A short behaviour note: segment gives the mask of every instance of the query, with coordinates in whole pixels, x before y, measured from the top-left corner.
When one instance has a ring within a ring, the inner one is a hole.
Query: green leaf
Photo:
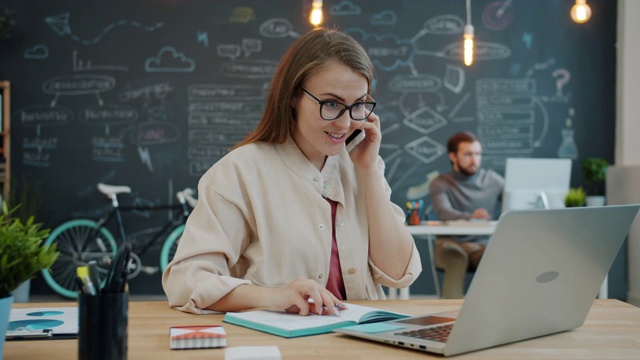
[[[24,223],[19,219],[11,216],[15,209],[9,210],[5,202],[2,206],[2,212],[0,216],[0,269],[0,298],[10,296],[10,293],[27,280],[32,279],[40,270],[49,269],[59,256],[55,246],[46,247],[41,244],[49,234],[49,229],[41,229],[42,224],[36,223],[32,216]]]

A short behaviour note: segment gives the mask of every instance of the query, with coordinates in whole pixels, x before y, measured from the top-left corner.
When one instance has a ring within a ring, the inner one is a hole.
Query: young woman
[[[421,272],[420,258],[412,237],[405,228],[403,210],[390,201],[391,190],[384,177],[384,164],[379,155],[381,140],[380,121],[374,110],[375,102],[370,95],[373,78],[373,67],[364,49],[351,37],[335,30],[317,29],[307,33],[297,40],[283,58],[273,79],[264,114],[256,130],[204,174],[198,185],[199,200],[188,221],[175,256],[163,275],[163,286],[171,306],[187,312],[234,311],[263,307],[298,313],[337,313],[344,300],[384,299],[381,285],[398,288],[410,285]],[[344,142],[355,130],[361,130],[366,137],[348,153]]]

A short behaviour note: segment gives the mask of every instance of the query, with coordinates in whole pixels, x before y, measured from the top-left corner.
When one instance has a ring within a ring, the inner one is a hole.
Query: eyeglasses
[[[338,101],[334,100],[321,100],[307,90],[302,87],[300,87],[305,93],[320,104],[320,116],[325,120],[329,121],[337,119],[344,114],[345,111],[349,110],[350,117],[354,120],[361,121],[367,119],[371,114],[377,103],[375,102],[358,101],[349,106]]]

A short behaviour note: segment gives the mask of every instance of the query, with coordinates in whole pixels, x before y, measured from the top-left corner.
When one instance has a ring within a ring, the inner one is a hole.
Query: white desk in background
[[[471,221],[457,220],[455,221],[431,221],[423,222],[419,225],[407,226],[411,234],[416,236],[423,235],[431,236],[444,235],[454,235],[458,236],[469,235],[491,235],[495,230],[498,221]]]
[[[491,221],[487,222],[479,221],[465,221],[458,220],[454,221],[430,221],[422,222],[421,225],[410,225],[406,227],[413,236],[420,237],[424,236],[429,242],[429,257],[434,284],[438,297],[440,297],[439,282],[434,261],[434,241],[436,236],[441,235],[454,235],[458,236],[471,235],[492,235],[497,225],[497,221]],[[400,289],[389,289],[389,299],[409,299],[410,294],[409,287]],[[597,298],[604,299],[608,298],[608,277],[605,277]]]
[[[439,282],[434,262],[434,241],[436,236],[441,235],[454,235],[458,236],[471,235],[490,235],[494,232],[497,221],[486,222],[482,221],[458,221],[430,221],[422,222],[421,225],[411,225],[407,226],[410,233],[417,237],[425,236],[429,243],[429,257],[431,266],[431,270],[437,295],[440,298]],[[399,295],[399,299],[409,299],[410,294],[409,287],[398,289],[389,289],[389,299],[396,299]]]

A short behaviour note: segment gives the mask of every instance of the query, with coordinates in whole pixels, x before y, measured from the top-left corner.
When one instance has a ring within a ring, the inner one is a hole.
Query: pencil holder
[[[83,360],[113,359],[122,360],[127,359],[128,298],[128,292],[90,295],[86,294],[79,294],[79,308],[78,359]]]

